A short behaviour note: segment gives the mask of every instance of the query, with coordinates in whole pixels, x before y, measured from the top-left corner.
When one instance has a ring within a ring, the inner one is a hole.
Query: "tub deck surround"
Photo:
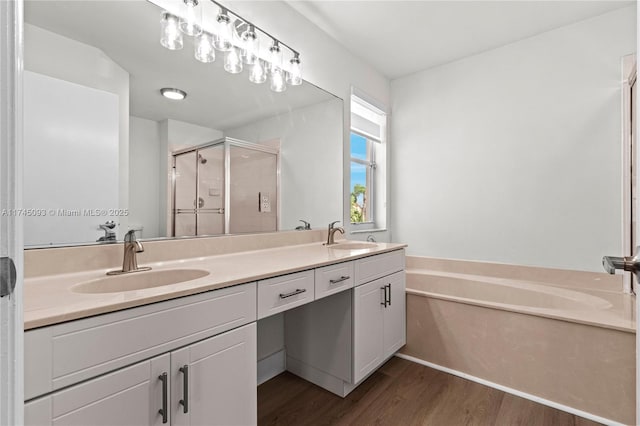
[[[407,294],[452,301],[467,304],[573,322],[635,333],[636,323],[635,296],[606,290],[595,290],[587,288],[567,287],[553,283],[545,283],[507,278],[498,278],[476,275],[411,268],[407,270],[408,277]]]
[[[401,244],[378,243],[377,247],[354,250],[336,250],[323,246],[321,240],[304,244],[286,245],[287,239],[273,233],[280,239],[275,247],[261,248],[260,242],[275,245],[262,235],[250,237],[259,239],[252,241],[248,236],[234,237],[239,239],[236,245],[226,237],[218,237],[210,239],[170,240],[145,243],[145,252],[138,255],[139,266],[151,266],[153,271],[177,269],[198,269],[208,271],[208,276],[189,281],[152,288],[114,293],[86,294],[73,292],[71,287],[83,282],[103,278],[109,269],[118,269],[122,254],[122,245],[81,247],[25,251],[25,258],[30,257],[26,267],[24,317],[26,330],[185,296],[291,273],[396,250],[407,245]],[[106,265],[95,258],[103,250],[111,252],[115,247],[120,256],[120,261]],[[102,264],[99,269],[78,271],[80,259],[73,257],[77,254],[82,258],[84,249],[93,253],[85,254],[88,265]],[[203,248],[209,248],[218,241],[223,248],[217,247],[211,250],[216,254],[225,249],[233,252],[227,254],[203,255]],[[63,266],[52,264],[52,259],[64,262],[72,272],[64,273]],[[318,238],[324,233],[312,230],[307,237]],[[303,232],[285,233],[297,238]],[[38,270],[37,259],[43,261],[42,269]],[[48,269],[58,273],[41,274]],[[186,258],[195,253],[197,257]],[[183,255],[184,259],[175,259]]]
[[[606,274],[426,258],[407,256],[407,345],[400,350],[401,356],[458,374],[508,388],[536,401],[554,404],[565,410],[589,418],[631,424],[635,421],[635,296],[623,294],[620,277]]]

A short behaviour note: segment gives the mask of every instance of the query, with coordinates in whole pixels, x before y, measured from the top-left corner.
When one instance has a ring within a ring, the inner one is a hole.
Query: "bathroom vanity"
[[[345,249],[328,247],[314,243],[151,264],[153,271],[198,270],[211,272],[206,276],[176,284],[110,293],[83,293],[93,281],[104,287],[104,280],[96,279],[103,270],[26,279],[25,334],[25,424],[42,425],[96,424],[255,424],[257,420],[257,320],[284,312],[287,370],[344,397],[405,343],[405,314],[404,245],[383,243],[375,245],[341,242]],[[28,291],[38,285],[38,297],[30,300]],[[57,306],[53,306],[65,299],[70,303]]]

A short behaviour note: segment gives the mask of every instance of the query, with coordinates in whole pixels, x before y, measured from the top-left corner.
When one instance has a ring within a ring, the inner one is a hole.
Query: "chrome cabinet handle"
[[[165,424],[168,422],[168,409],[167,405],[168,393],[168,386],[167,373],[165,372],[158,377],[162,382],[162,408],[158,411],[162,416],[162,423]]]
[[[342,282],[347,280],[350,279],[350,276],[341,276],[341,278],[337,279],[333,279],[329,280],[330,284],[334,284]]]
[[[188,413],[188,403],[189,375],[188,377],[189,371],[189,365],[185,365],[178,370],[183,373],[183,398],[179,402],[183,407],[183,413]]]
[[[283,294],[282,293],[278,296],[282,299],[288,298],[302,293],[306,292],[306,289],[296,289],[296,290],[289,293]]]
[[[382,287],[379,288],[384,291],[384,302],[379,303],[384,306],[386,309],[387,305],[387,294],[386,289],[387,289],[386,285]]]

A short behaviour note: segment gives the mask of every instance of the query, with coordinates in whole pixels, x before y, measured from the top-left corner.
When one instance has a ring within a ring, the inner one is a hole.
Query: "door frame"
[[[24,404],[23,331],[23,251],[22,220],[19,209],[22,202],[22,82],[23,60],[23,0],[0,1],[0,55],[2,59],[0,70],[0,206],[3,214],[0,215],[0,256],[11,258],[15,262],[16,274],[16,286],[12,293],[0,299],[0,425],[18,425],[24,422],[23,408]],[[0,270],[3,275],[7,270]]]

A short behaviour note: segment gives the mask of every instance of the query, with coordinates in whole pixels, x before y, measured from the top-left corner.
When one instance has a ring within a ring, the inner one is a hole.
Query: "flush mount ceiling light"
[[[194,37],[194,58],[203,63],[210,63],[216,60],[215,49],[224,53],[224,69],[231,74],[243,73],[243,64],[249,65],[249,80],[256,84],[263,84],[269,77],[271,90],[275,92],[284,92],[288,86],[297,86],[302,84],[302,67],[299,53],[255,25],[230,11],[215,0],[208,0],[219,9],[215,19],[203,20],[203,9],[205,0],[182,0],[183,8],[179,16],[163,10],[161,18],[161,45],[170,50],[178,50],[183,48],[183,35]],[[178,89],[166,88],[160,90],[166,98],[178,100],[186,98],[186,93]],[[283,59],[283,47],[289,51],[286,63]],[[260,39],[265,51],[260,50]]]
[[[179,89],[173,88],[162,88],[161,90],[160,88],[160,93],[165,97],[172,100],[182,100],[186,98],[187,94],[187,93]]]

